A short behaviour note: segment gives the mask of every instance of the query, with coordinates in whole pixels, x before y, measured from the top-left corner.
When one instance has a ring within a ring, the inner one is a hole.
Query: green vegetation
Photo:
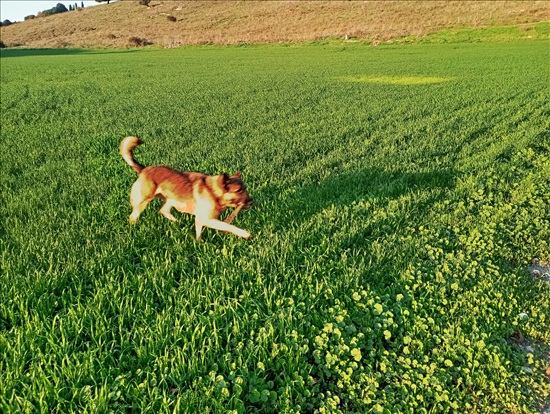
[[[499,42],[523,40],[544,39],[548,40],[550,36],[550,22],[540,22],[520,25],[500,26],[490,26],[482,28],[460,27],[440,30],[421,37],[415,36],[408,36],[397,39],[393,39],[391,43],[460,43],[467,42],[471,43],[482,42]]]
[[[1,54],[0,251],[0,408],[2,412],[124,413],[289,412],[360,413],[535,412],[550,391],[544,372],[549,359],[540,349],[550,342],[550,285],[533,279],[526,270],[531,258],[550,259],[550,128],[548,42],[536,41],[500,44],[354,45],[207,47],[86,52],[75,50],[6,50]],[[203,242],[195,242],[192,217],[180,214],[175,224],[156,213],[161,203],[153,202],[134,227],[129,224],[129,189],[136,176],[117,153],[121,138],[134,133],[145,141],[134,154],[145,165],[163,163],[213,174],[240,169],[257,206],[240,214],[235,223],[256,235],[250,243],[206,228]],[[520,330],[533,345],[520,347],[508,339]]]
[[[50,9],[47,9],[40,12],[38,14],[39,17],[44,16],[48,16],[69,11],[64,4],[60,3],[59,2],[56,6]]]

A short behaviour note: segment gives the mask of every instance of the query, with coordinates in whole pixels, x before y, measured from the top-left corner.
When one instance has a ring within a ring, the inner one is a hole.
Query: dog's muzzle
[[[255,204],[255,202],[250,198],[239,204],[240,205],[242,209],[247,209],[251,207],[251,206]]]

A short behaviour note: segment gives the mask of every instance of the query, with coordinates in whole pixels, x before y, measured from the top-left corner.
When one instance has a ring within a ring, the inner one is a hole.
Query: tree
[[[101,3],[103,2],[107,2],[108,5],[110,2],[110,0],[95,0],[96,2]]]
[[[5,20],[2,22],[0,22],[0,26],[8,26],[12,24],[12,22],[11,21],[6,19],[7,20]]]
[[[59,3],[52,9],[54,10],[54,14],[57,13],[67,12],[68,10],[64,4],[60,3]]]
[[[37,14],[38,17],[47,16],[48,16],[59,13],[67,12],[69,10],[62,3],[58,3],[55,7],[42,11]]]
[[[84,8],[84,6],[85,8],[84,3],[82,0],[81,7]]]

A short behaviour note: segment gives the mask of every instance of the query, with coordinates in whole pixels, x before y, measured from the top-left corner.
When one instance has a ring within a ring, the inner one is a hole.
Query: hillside
[[[0,28],[1,39],[7,47],[17,46],[38,48],[79,47],[124,47],[147,44],[152,44],[163,47],[198,44],[210,44],[264,43],[319,40],[325,38],[351,36],[378,42],[409,35],[421,36],[441,29],[453,27],[477,27],[499,25],[521,25],[522,29],[528,31],[531,23],[550,20],[550,8],[548,1],[483,1],[477,2],[451,1],[391,1],[377,2],[303,1],[213,1],[209,2],[181,1],[153,1],[148,8],[135,1],[120,1],[115,3],[97,6],[27,21]]]

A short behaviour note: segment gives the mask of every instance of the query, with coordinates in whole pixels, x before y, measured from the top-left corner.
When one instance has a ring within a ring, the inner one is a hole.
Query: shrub
[[[151,0],[139,0],[139,4],[142,5],[144,5],[148,7],[150,3]]]
[[[2,22],[0,22],[0,26],[8,26],[12,24],[12,22],[11,21],[6,19],[7,20],[5,20]]]
[[[153,43],[143,38],[133,36],[135,37],[130,37],[129,40],[130,45],[138,47],[150,45]]]
[[[67,12],[68,10],[64,4],[60,3],[59,3],[52,9],[54,12],[55,13],[60,13]]]
[[[8,47],[4,44],[4,42],[0,40],[0,49]]]
[[[176,22],[177,20],[178,19],[174,16],[171,15],[167,16],[167,18],[169,21]]]
[[[25,17],[24,18],[25,22],[27,20],[35,19],[36,16],[34,15],[29,15]]]
[[[48,16],[59,13],[67,12],[68,10],[62,3],[58,3],[56,6],[50,9],[44,10],[38,13],[37,16],[39,17]]]

